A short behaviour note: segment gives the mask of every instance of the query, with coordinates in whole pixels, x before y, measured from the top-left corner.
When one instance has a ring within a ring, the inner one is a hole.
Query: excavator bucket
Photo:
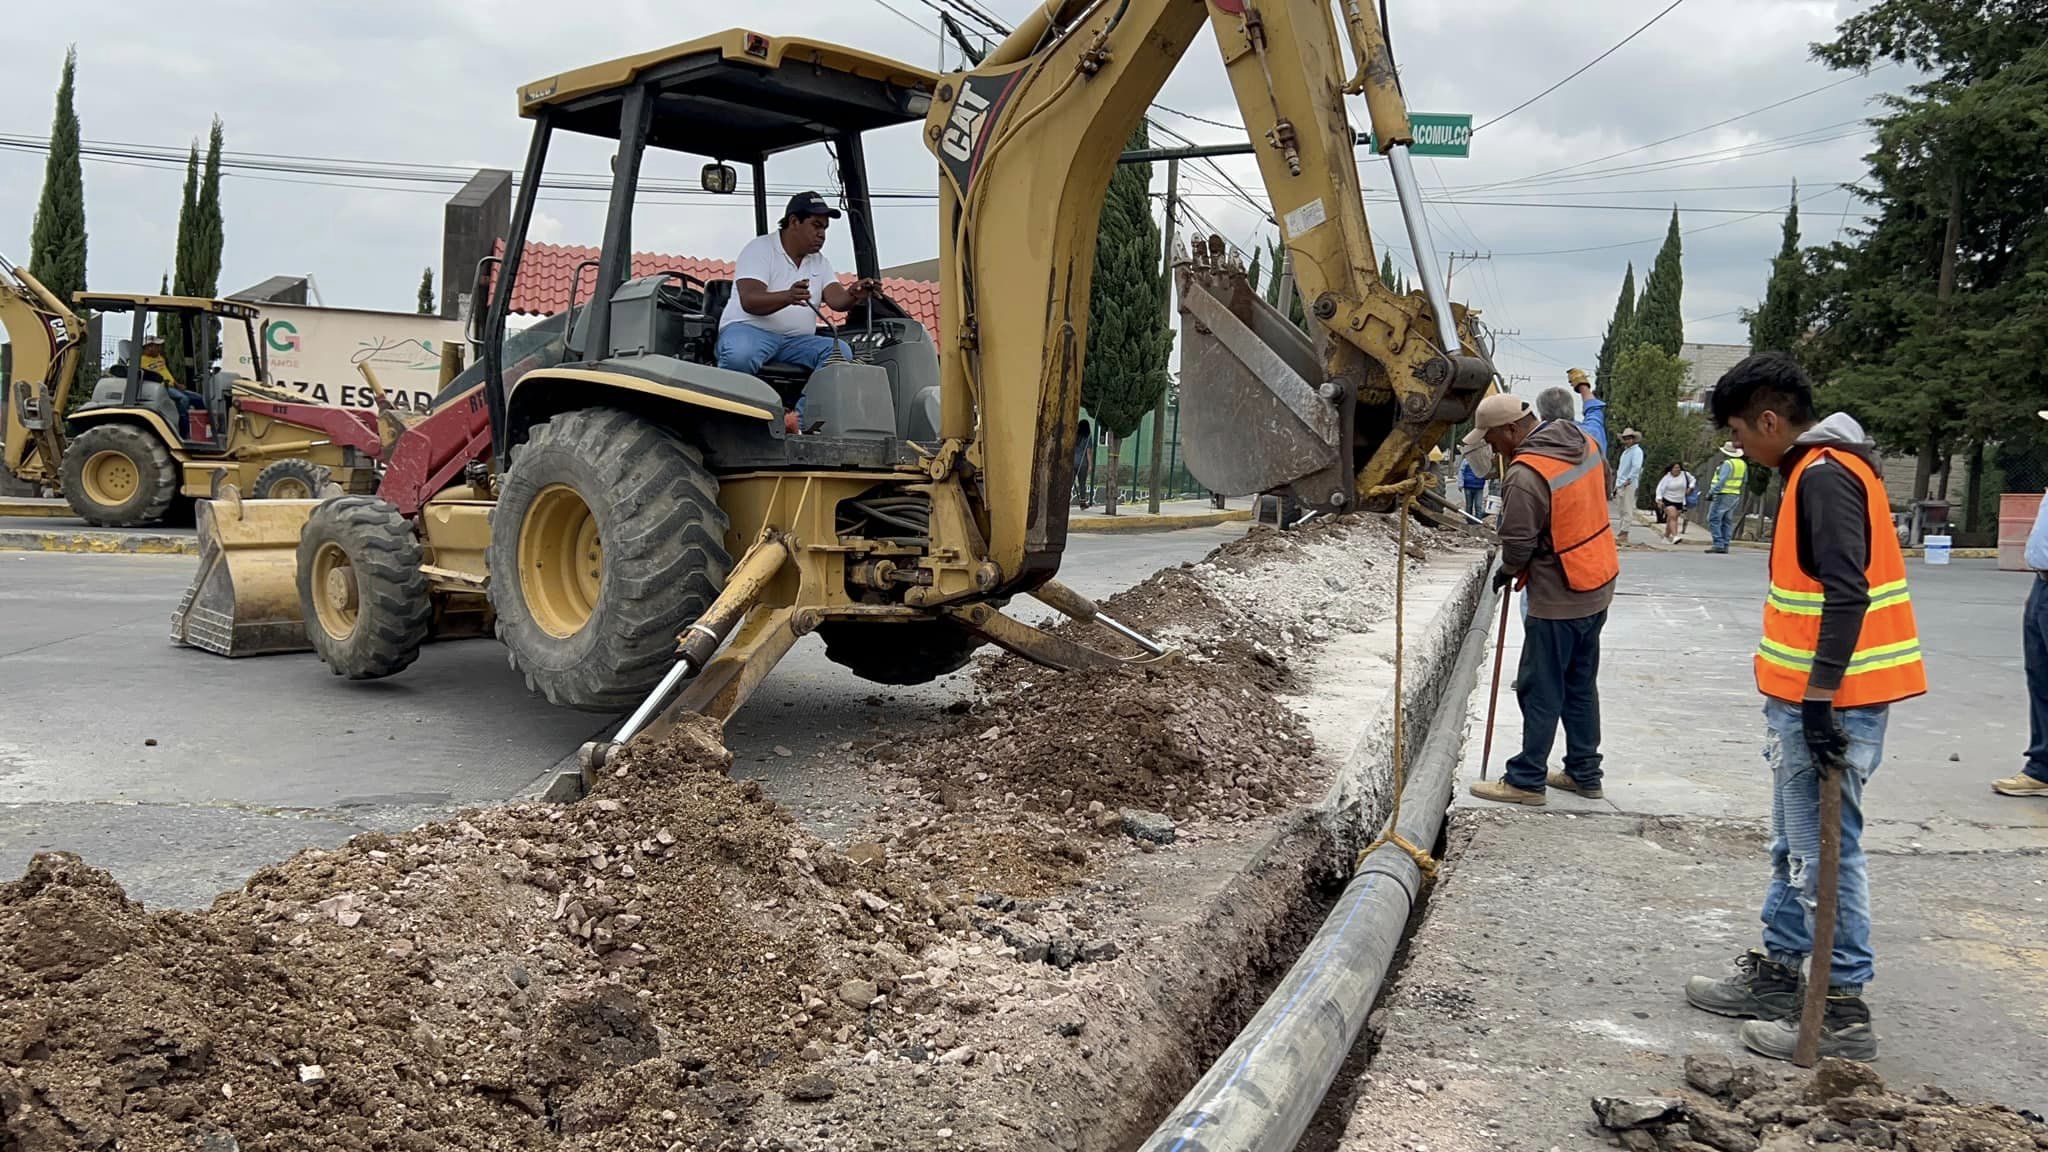
[[[1320,395],[1320,361],[1307,335],[1253,290],[1242,267],[1199,258],[1178,268],[1181,321],[1180,438],[1190,473],[1213,493],[1239,495],[1292,489],[1306,504],[1319,505],[1351,488],[1345,465],[1341,407]]]
[[[306,634],[297,587],[297,548],[304,525],[320,499],[244,501],[230,484],[214,499],[198,501],[196,518],[200,548],[199,568],[171,617],[172,640],[224,656],[239,657],[312,650]]]

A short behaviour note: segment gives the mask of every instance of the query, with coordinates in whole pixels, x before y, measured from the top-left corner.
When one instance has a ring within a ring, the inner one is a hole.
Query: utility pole
[[[1174,237],[1179,159],[1173,156],[1168,161],[1164,219],[1161,232],[1163,256],[1162,264],[1161,305],[1162,323],[1170,326],[1172,321]],[[1163,444],[1166,424],[1165,415],[1170,387],[1162,390],[1152,415],[1148,512],[1157,515],[1161,509],[1163,479],[1162,474]]]
[[[1453,252],[1448,255],[1448,269],[1445,281],[1445,290],[1448,294],[1451,282],[1454,277],[1456,264],[1462,260],[1469,264],[1484,260],[1490,260],[1493,255],[1489,252],[1483,253],[1473,251],[1469,252]]]

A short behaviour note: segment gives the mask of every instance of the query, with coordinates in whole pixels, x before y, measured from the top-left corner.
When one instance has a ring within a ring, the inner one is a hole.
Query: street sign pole
[[[1410,155],[1449,158],[1468,158],[1472,127],[1470,114],[1413,113],[1410,117],[1414,142],[1410,148]],[[1127,151],[1120,155],[1118,163],[1136,163],[1163,160],[1252,154],[1258,147],[1250,142],[1239,143],[1146,149]],[[1355,137],[1358,145],[1380,151],[1370,133],[1361,132]]]

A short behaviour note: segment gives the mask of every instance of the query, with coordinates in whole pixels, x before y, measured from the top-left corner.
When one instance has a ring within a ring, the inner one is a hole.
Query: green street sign
[[[1472,128],[1472,117],[1468,114],[1410,113],[1411,128],[1414,138],[1411,151],[1414,156],[1468,157]],[[1360,142],[1369,145],[1378,153],[1377,144],[1369,132],[1361,134]]]

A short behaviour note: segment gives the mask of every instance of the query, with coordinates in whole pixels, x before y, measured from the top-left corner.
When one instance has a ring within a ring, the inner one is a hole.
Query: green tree
[[[429,266],[424,269],[418,292],[417,308],[418,314],[429,315],[438,313],[438,305],[435,299],[432,268]]]
[[[1782,233],[1781,248],[1774,259],[1764,298],[1759,307],[1744,316],[1751,334],[1751,351],[1793,351],[1805,328],[1804,300],[1805,270],[1799,244],[1798,194],[1795,180]]]
[[[1630,345],[1630,334],[1635,314],[1636,292],[1632,261],[1627,267],[1612,317],[1604,333],[1597,357],[1595,379],[1602,389],[1608,388],[1616,357]]]
[[[1645,280],[1645,286],[1631,326],[1631,341],[1654,344],[1672,357],[1677,357],[1684,342],[1682,312],[1682,248],[1678,212],[1674,207],[1666,238]]]
[[[1633,427],[1639,430],[1644,454],[1643,481],[1637,492],[1638,507],[1653,507],[1655,482],[1673,461],[1682,461],[1698,476],[1703,464],[1703,452],[1712,432],[1704,415],[1682,410],[1678,404],[1685,384],[1686,362],[1645,341],[1617,355],[1608,395],[1610,428]]]
[[[80,145],[80,127],[74,106],[76,54],[75,45],[67,51],[57,92],[43,185],[31,232],[29,271],[66,305],[87,286],[87,239]],[[89,387],[97,356],[81,354],[74,378],[77,387]],[[57,398],[61,408],[66,398]]]
[[[1264,294],[1267,303],[1287,313],[1290,319],[1303,331],[1307,331],[1305,316],[1298,291],[1290,292],[1290,300],[1283,305],[1280,297],[1284,286],[1292,286],[1292,277],[1285,275],[1287,268],[1287,256],[1277,238],[1268,242],[1268,254],[1270,261],[1270,270]]]
[[[1164,393],[1172,333],[1161,313],[1161,236],[1149,205],[1150,164],[1117,165],[1104,201],[1100,217],[1089,308],[1089,326],[1081,400],[1107,436],[1109,475],[1105,478],[1106,510],[1114,515],[1122,439],[1132,434]],[[1127,148],[1147,148],[1147,131],[1141,122]]]
[[[221,153],[224,139],[220,119],[213,119],[203,168],[196,140],[188,151],[187,171],[183,189],[172,283],[175,295],[208,298],[217,296],[223,249],[223,233],[220,200]],[[180,325],[172,325],[167,335],[165,353],[171,364],[180,368],[187,363],[188,350],[181,343],[185,334]]]

